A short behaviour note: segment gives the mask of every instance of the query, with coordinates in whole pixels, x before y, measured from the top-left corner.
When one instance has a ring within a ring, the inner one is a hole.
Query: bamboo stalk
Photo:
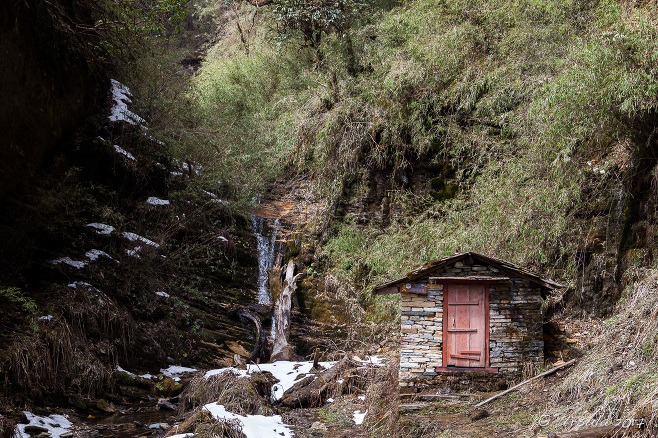
[[[571,360],[544,372],[525,381],[520,383],[517,385],[504,391],[489,398],[475,405],[476,408],[482,406],[487,403],[513,391],[520,387],[525,385],[530,382],[553,373],[560,369],[570,365],[576,362],[576,358]]]

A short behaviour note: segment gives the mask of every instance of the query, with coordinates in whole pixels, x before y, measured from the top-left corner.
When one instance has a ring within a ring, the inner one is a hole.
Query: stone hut
[[[542,278],[520,267],[504,261],[472,252],[467,252],[426,264],[409,273],[404,277],[376,287],[375,294],[401,294],[401,338],[400,379],[401,393],[418,391],[430,387],[440,386],[450,389],[469,387],[483,390],[496,389],[521,376],[524,367],[543,365],[544,357],[542,298],[548,291],[564,286]]]

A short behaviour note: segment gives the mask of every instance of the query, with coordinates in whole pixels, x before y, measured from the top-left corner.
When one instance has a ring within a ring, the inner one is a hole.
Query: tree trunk
[[[276,301],[274,313],[274,319],[276,327],[271,358],[272,361],[283,360],[291,360],[293,349],[288,343],[288,339],[290,332],[290,320],[292,296],[296,289],[296,281],[302,274],[293,275],[295,267],[292,260],[287,264],[286,277],[284,281],[284,288]]]

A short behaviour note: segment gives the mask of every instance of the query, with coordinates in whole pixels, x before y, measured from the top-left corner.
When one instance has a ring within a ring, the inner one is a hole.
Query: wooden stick
[[[513,387],[508,389],[485,400],[475,405],[475,407],[479,407],[506,394],[507,394],[528,383],[542,377],[546,376],[555,372],[558,370],[570,365],[576,362],[576,359],[572,359],[572,360],[557,366],[551,369],[529,379]]]
[[[560,434],[550,433],[544,436],[539,436],[536,438],[605,438],[621,436],[633,429],[625,428],[621,426],[603,426],[590,429],[561,433]]]

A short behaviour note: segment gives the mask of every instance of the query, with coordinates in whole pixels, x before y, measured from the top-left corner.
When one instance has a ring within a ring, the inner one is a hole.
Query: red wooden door
[[[444,366],[469,367],[486,367],[487,365],[488,312],[486,284],[459,284],[455,283],[447,285],[444,306]]]

